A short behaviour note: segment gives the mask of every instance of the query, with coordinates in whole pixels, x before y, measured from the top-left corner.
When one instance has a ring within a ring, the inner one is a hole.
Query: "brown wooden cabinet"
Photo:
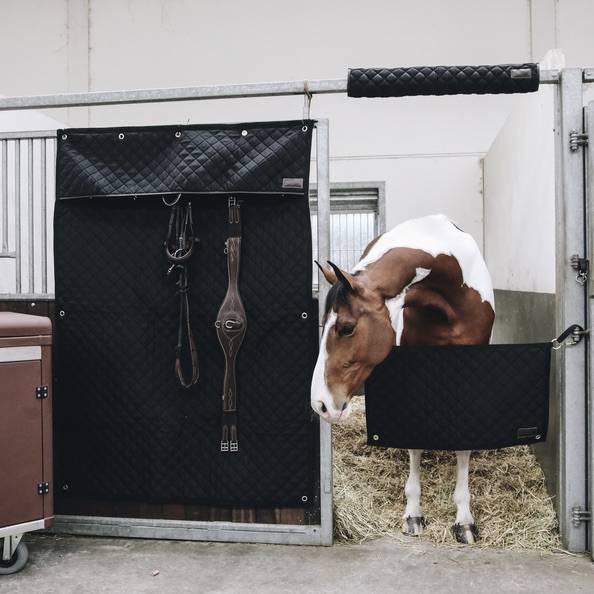
[[[48,318],[9,312],[0,312],[0,573],[8,573],[13,559],[19,546],[22,555],[24,544],[19,544],[21,535],[28,531],[49,527],[53,519],[52,434],[51,339],[51,323]]]

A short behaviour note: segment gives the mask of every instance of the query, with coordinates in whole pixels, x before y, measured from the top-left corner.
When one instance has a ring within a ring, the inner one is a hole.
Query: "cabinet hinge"
[[[572,268],[577,271],[576,281],[583,285],[586,281],[588,277],[589,269],[589,259],[581,257],[577,254],[572,255],[570,260]]]
[[[48,396],[48,386],[37,386],[35,391],[36,397],[37,399],[41,399],[49,397]]]
[[[571,517],[573,525],[577,528],[583,523],[592,521],[592,514],[590,510],[586,510],[578,505],[571,508]]]
[[[49,482],[41,482],[37,484],[37,491],[39,495],[45,495],[49,493]]]
[[[580,146],[588,146],[588,133],[581,133],[574,129],[569,132],[569,147],[571,151],[577,151]]]

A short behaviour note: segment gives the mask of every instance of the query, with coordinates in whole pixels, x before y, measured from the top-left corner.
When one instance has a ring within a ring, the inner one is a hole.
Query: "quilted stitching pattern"
[[[307,195],[309,163],[313,121],[299,121],[293,122],[231,125],[214,127],[182,126],[58,130],[57,193],[58,198],[123,195],[189,193],[258,194]],[[283,188],[283,178],[303,178],[303,189]]]
[[[226,257],[223,250],[227,231],[227,204],[217,196],[192,199],[195,228],[202,241],[189,266],[192,321],[199,351],[201,378],[189,391],[179,388],[173,372],[174,348],[177,341],[177,300],[174,293],[174,279],[165,276],[168,265],[162,249],[170,212],[160,199],[106,198],[58,201],[54,212],[56,307],[66,315],[57,318],[55,344],[55,433],[57,497],[127,500],[242,506],[302,506],[304,494],[312,502],[318,429],[309,406],[309,387],[317,350],[317,317],[311,297],[311,230],[307,197],[251,196],[242,205],[243,226],[241,291],[248,317],[248,331],[238,359],[240,452],[232,455],[219,453],[222,378],[224,361],[213,323],[227,287]],[[299,173],[308,179],[309,158]]]
[[[527,63],[514,65],[443,66],[428,66],[397,68],[355,68],[349,70],[347,93],[351,97],[395,97],[421,95],[433,95],[523,93],[537,91],[540,83],[537,64]],[[529,77],[515,78],[518,70],[529,72]]]
[[[448,450],[489,449],[544,441],[547,432],[550,358],[550,343],[505,345],[425,347],[396,347],[384,362],[375,369],[366,385],[366,400],[368,444],[388,447]],[[518,439],[518,429],[534,427],[540,438]]]

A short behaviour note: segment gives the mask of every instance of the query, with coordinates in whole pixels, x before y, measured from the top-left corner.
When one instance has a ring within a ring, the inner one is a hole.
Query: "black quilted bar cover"
[[[542,442],[546,438],[548,422],[549,380],[551,343],[506,345],[395,347],[386,360],[375,369],[366,384],[366,406],[368,443],[372,445],[412,449],[456,450],[480,450]]]
[[[312,271],[311,225],[307,193],[285,196],[258,192],[243,199],[240,289],[248,320],[247,333],[237,359],[239,452],[221,452],[221,397],[225,362],[214,325],[228,282],[225,242],[229,232],[227,200],[215,193],[191,200],[195,234],[200,239],[188,264],[191,321],[200,360],[200,381],[188,390],[181,388],[173,371],[180,302],[164,251],[170,212],[159,196],[57,200],[54,218],[56,318],[55,339],[55,473],[57,502],[102,500],[223,506],[310,507],[314,503],[319,424],[310,412],[310,384],[318,346],[317,314],[311,293]],[[147,187],[137,168],[138,162],[154,163],[155,179],[146,170],[147,184],[163,184],[162,171],[173,171],[167,146],[162,168],[154,141],[165,129],[147,129],[122,144],[117,155],[124,181],[107,174],[103,167],[88,169],[88,181],[64,142],[59,144],[58,187],[77,189],[117,188],[127,191]],[[260,126],[270,139],[292,137],[301,150],[290,153],[297,162],[290,165],[284,143],[259,144],[251,159],[255,171],[265,172],[261,187],[245,172],[251,190],[271,188],[277,171],[309,179],[311,129],[303,133],[301,121],[296,125]],[[85,162],[112,164],[94,129],[85,140],[83,131],[78,131],[72,145],[85,147]],[[188,153],[184,171],[196,171],[194,160],[216,162],[215,149],[204,147],[205,153]],[[225,177],[233,174],[223,168],[221,174],[203,180],[204,187],[230,187]],[[225,137],[240,143],[242,129],[250,129],[248,124],[225,128]],[[151,155],[140,155],[133,147],[141,147]],[[118,142],[110,137],[105,143],[112,148]],[[179,142],[172,133],[165,144]],[[92,145],[97,145],[101,158],[94,156]],[[124,167],[127,148],[130,167]]]
[[[463,66],[429,66],[390,68],[354,68],[349,70],[347,92],[350,97],[364,97],[368,98],[385,97],[397,97],[421,95],[493,94],[507,94],[532,92],[538,90],[539,84],[538,65],[531,63],[524,64]]]
[[[62,198],[129,195],[201,194],[246,195],[254,194],[279,195],[307,195],[310,152],[313,121],[299,121],[217,125],[168,126],[58,130],[57,197]]]

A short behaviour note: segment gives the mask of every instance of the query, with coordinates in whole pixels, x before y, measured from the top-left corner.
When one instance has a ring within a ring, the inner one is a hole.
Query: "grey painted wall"
[[[515,291],[495,290],[496,318],[492,343],[517,343],[546,342],[551,340],[556,334],[555,313],[555,295],[550,293],[539,293]],[[555,374],[551,373],[549,425],[547,441],[534,447],[535,453],[544,471],[548,490],[551,495],[556,497],[557,493],[559,462],[558,425],[559,421],[560,399],[555,383]],[[553,350],[552,361],[553,366],[555,361],[555,355]]]

